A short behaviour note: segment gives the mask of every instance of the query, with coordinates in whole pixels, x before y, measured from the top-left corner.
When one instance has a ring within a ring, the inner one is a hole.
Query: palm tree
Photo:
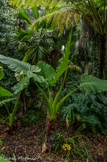
[[[11,5],[24,5],[25,7],[30,6],[30,7],[36,4],[37,6],[41,5],[42,7],[47,9],[47,6],[49,9],[44,16],[40,17],[38,20],[37,19],[33,25],[33,29],[37,29],[42,26],[43,27],[44,26],[48,27],[51,26],[55,28],[59,28],[60,33],[64,33],[63,32],[65,28],[69,29],[71,27],[71,23],[74,15],[74,17],[78,25],[79,23],[79,16],[77,15],[81,15],[87,20],[97,33],[98,33],[101,44],[100,51],[100,70],[99,77],[102,78],[103,76],[105,60],[106,50],[107,29],[107,9],[106,4],[107,6],[106,0],[71,0],[67,1],[63,0],[57,1],[59,0],[40,0],[42,1],[36,0],[35,1],[31,0],[29,1],[25,0],[25,3],[22,2],[24,1],[18,0],[12,0],[11,3]]]

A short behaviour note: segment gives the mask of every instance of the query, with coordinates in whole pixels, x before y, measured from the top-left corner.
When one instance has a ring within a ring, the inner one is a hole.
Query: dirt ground
[[[55,154],[54,153],[48,154],[50,153],[42,154],[41,152],[41,148],[44,136],[45,130],[45,123],[41,118],[41,121],[36,124],[35,124],[28,126],[24,124],[20,130],[21,131],[17,131],[12,135],[11,136],[6,134],[7,133],[2,134],[3,129],[5,129],[5,125],[0,125],[0,138],[2,141],[2,147],[1,145],[2,153],[5,154],[12,162],[12,158],[15,157],[16,161],[17,162],[60,162],[69,162],[63,158],[63,153],[59,153]],[[87,135],[88,140],[89,138],[90,143],[90,147],[86,146],[88,150],[95,162],[107,162],[107,136],[103,136],[102,134],[94,135],[90,134],[92,135]],[[64,122],[59,122],[59,120],[56,124],[56,132],[58,132],[62,133],[66,135],[66,127]],[[81,161],[77,159],[77,161],[75,160],[70,160],[70,161],[79,162]],[[72,134],[72,130],[71,133],[69,128],[69,132],[67,134]],[[89,162],[89,160],[85,160],[85,161]]]

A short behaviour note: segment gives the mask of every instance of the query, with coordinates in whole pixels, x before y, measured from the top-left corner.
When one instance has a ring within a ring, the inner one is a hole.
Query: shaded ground
[[[26,161],[33,162],[35,161],[40,162],[52,162],[50,161],[57,162],[67,162],[64,158],[63,153],[52,154],[50,155],[49,153],[45,154],[41,154],[41,147],[44,137],[45,122],[43,121],[41,121],[37,123],[37,124],[29,126],[23,125],[23,126],[20,131],[17,131],[13,134],[15,135],[10,136],[6,134],[1,134],[0,132],[0,139],[1,139],[3,143],[1,148],[2,148],[3,151],[1,152],[3,153],[9,158],[13,157],[15,154],[16,161],[19,162],[28,162]],[[98,136],[92,135],[87,135],[88,138],[90,142],[90,147],[89,147],[86,142],[86,146],[89,152],[92,156],[95,161],[100,162],[106,162],[107,160],[107,137],[100,134],[96,135]],[[59,120],[56,124],[56,132],[59,132],[64,134],[65,135],[72,135],[73,129],[71,131],[71,128],[67,134],[66,131],[65,123],[59,122]],[[0,127],[0,131],[1,133],[4,128],[4,127],[2,124]]]

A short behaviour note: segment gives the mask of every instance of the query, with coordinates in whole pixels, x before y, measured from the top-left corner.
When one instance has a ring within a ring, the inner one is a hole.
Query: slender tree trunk
[[[89,62],[87,61],[85,61],[84,73],[87,73],[88,74]]]
[[[49,152],[51,152],[54,140],[55,134],[55,119],[51,120],[49,118],[49,114],[47,110],[46,126],[45,131],[45,140],[42,146],[42,153]]]
[[[18,114],[18,118],[16,124],[17,129],[20,129],[22,124],[22,120],[24,112],[25,106],[25,91],[24,89],[21,93],[20,100],[20,109]]]
[[[100,58],[100,69],[99,78],[102,79],[103,77],[104,68],[105,64],[104,66],[105,62],[106,48],[106,37],[107,36],[103,35],[101,36],[100,37],[101,45]]]

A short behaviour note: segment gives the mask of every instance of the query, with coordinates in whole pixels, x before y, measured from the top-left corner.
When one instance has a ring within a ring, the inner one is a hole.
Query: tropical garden
[[[28,162],[36,161],[39,162],[92,162],[106,162],[107,158],[107,1],[105,0],[21,0],[1,0],[0,3],[0,162]]]

